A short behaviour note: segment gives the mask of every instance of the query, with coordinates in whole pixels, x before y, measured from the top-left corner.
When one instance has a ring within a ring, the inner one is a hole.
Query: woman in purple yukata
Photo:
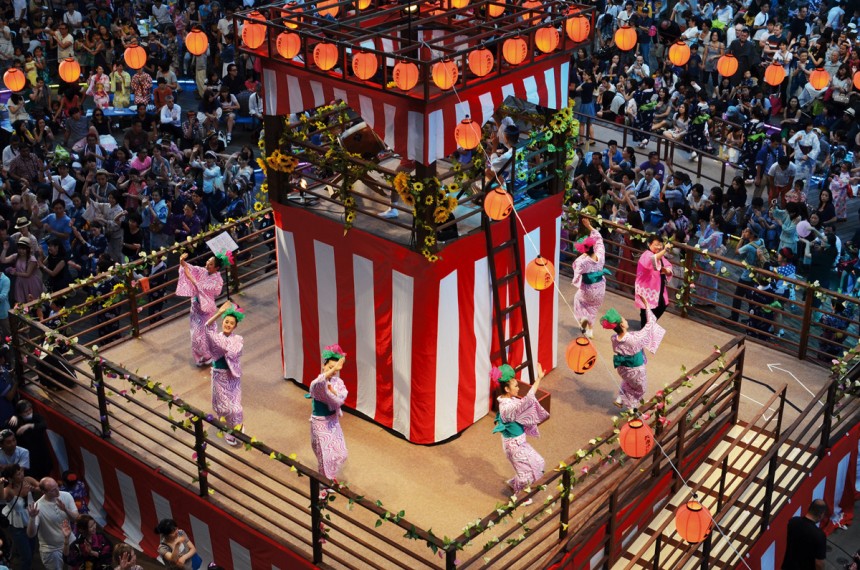
[[[573,309],[574,315],[586,337],[591,338],[593,334],[593,325],[597,318],[597,314],[605,298],[606,283],[603,276],[609,272],[604,269],[605,255],[604,241],[599,232],[592,227],[589,220],[583,217],[581,223],[590,234],[573,245],[581,255],[573,262],[574,277],[572,282],[578,289],[573,301]]]
[[[616,332],[611,339],[614,354],[613,359],[614,366],[622,380],[620,391],[614,403],[618,407],[626,409],[638,408],[646,390],[647,385],[645,349],[655,353],[665,333],[665,329],[658,325],[654,314],[650,309],[646,309],[647,323],[640,331],[629,332],[629,323],[612,307],[600,320],[602,327]],[[644,305],[645,300],[640,298]]]
[[[346,355],[338,344],[324,347],[322,354],[323,364],[321,374],[310,384],[309,395],[312,399],[311,432],[311,443],[318,462],[318,471],[329,479],[336,480],[348,454],[342,429],[338,418],[343,415],[341,408],[349,394],[339,373],[345,363]]]
[[[186,262],[188,254],[184,253],[180,258],[180,268],[176,294],[180,297],[191,297],[190,320],[190,325],[192,356],[197,366],[204,366],[210,363],[212,359],[210,354],[205,330],[206,324],[216,312],[217,308],[215,300],[221,293],[223,286],[223,282],[220,272],[221,268],[230,264],[229,254],[219,254],[207,260],[205,267],[194,266]]]
[[[494,392],[494,408],[497,412],[495,419],[496,426],[492,433],[501,433],[504,452],[515,470],[515,477],[507,481],[508,485],[517,493],[532,484],[544,474],[545,461],[527,441],[525,436],[539,437],[537,426],[549,417],[549,413],[541,406],[536,397],[536,392],[545,373],[538,363],[537,378],[524,397],[518,398],[519,384],[515,377],[515,371],[510,365],[504,364],[498,368],[494,367],[490,374]]]
[[[243,337],[234,334],[236,326],[243,320],[245,315],[241,309],[228,300],[205,324],[205,333],[208,338],[208,346],[212,359],[211,376],[212,408],[218,418],[224,418],[225,423],[231,428],[243,430],[243,416],[241,380],[242,374],[240,360],[243,349]],[[238,439],[227,433],[224,439],[231,446],[241,445]],[[221,332],[217,332],[212,325],[216,319],[223,315]]]
[[[646,310],[652,310],[656,321],[660,318],[668,306],[669,300],[668,283],[672,276],[672,265],[664,256],[671,250],[671,243],[664,246],[662,238],[655,234],[647,238],[648,249],[642,254],[638,262],[635,284],[636,305],[640,310],[640,324],[643,329],[646,324]]]

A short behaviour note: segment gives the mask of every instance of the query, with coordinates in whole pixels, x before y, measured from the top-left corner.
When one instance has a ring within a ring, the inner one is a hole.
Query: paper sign
[[[223,253],[236,251],[239,247],[228,232],[223,232],[205,242],[209,249],[215,254],[223,254]]]

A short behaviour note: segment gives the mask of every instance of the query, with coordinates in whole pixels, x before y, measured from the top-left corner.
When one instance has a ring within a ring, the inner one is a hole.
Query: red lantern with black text
[[[624,25],[619,27],[614,36],[615,43],[618,48],[623,51],[630,51],[636,46],[637,40],[637,33],[635,29],[628,25]]]
[[[353,56],[352,65],[353,73],[360,79],[367,80],[373,77],[376,73],[378,69],[378,60],[376,55],[368,52],[359,52]]]
[[[621,427],[619,435],[619,444],[622,450],[627,455],[632,458],[640,458],[648,454],[654,446],[654,435],[652,429],[642,420],[638,418],[634,418]]]
[[[678,507],[675,517],[676,529],[679,535],[685,540],[690,543],[699,543],[703,541],[709,533],[711,529],[712,518],[708,510],[700,503],[694,499]]]
[[[336,45],[329,43],[323,42],[316,45],[313,53],[314,61],[319,68],[326,71],[332,69],[336,64],[338,60],[338,49]]]
[[[778,86],[783,82],[786,76],[786,73],[782,64],[781,63],[773,62],[766,68],[764,76],[764,81],[771,86]]]
[[[497,186],[485,194],[483,207],[485,212],[490,219],[497,221],[506,219],[513,212],[513,201],[511,195],[501,187]]]
[[[243,43],[250,49],[257,49],[264,43],[266,36],[266,26],[263,22],[267,20],[258,12],[252,12],[249,16],[250,19],[244,23],[241,34]]]
[[[477,77],[484,77],[492,71],[494,64],[494,57],[491,51],[483,47],[469,52],[468,61],[469,68]]]
[[[824,68],[817,68],[809,75],[809,82],[815,90],[823,90],[829,85],[831,77],[829,73]]]
[[[476,148],[480,144],[482,132],[480,126],[471,120],[469,116],[466,116],[455,129],[454,133],[458,146],[464,149],[469,150]]]
[[[506,7],[505,4],[505,0],[493,0],[493,3],[487,5],[488,16],[494,18],[501,16],[505,11]]]
[[[521,64],[526,58],[528,54],[528,45],[524,38],[517,36],[516,37],[507,39],[503,44],[503,57],[508,63],[515,66]]]
[[[3,79],[5,86],[13,92],[21,91],[26,85],[26,77],[20,69],[16,68],[9,68],[4,74]]]
[[[725,77],[730,77],[734,76],[738,69],[738,60],[733,54],[725,54],[718,59],[717,66],[717,70],[720,76]]]
[[[408,91],[415,87],[418,81],[419,71],[416,64],[409,62],[398,62],[394,67],[392,73],[392,77],[395,84],[398,88],[404,91]]]
[[[209,41],[208,37],[202,29],[196,26],[186,35],[185,42],[185,46],[188,52],[195,56],[203,55],[207,50],[209,46]]]
[[[571,370],[577,374],[582,374],[594,367],[597,359],[597,353],[595,348],[588,338],[584,336],[579,336],[568,344],[565,355],[566,361]]]
[[[580,43],[585,41],[588,39],[591,29],[590,22],[588,18],[580,14],[578,14],[571,17],[566,21],[565,30],[569,38],[576,43]]]
[[[678,41],[669,48],[669,59],[673,65],[680,67],[685,65],[689,61],[691,53],[689,46],[684,41]]]
[[[535,34],[535,44],[540,51],[544,53],[550,53],[556,49],[560,41],[558,30],[551,26],[547,26],[537,30]]]
[[[301,39],[298,34],[290,32],[281,32],[278,36],[276,42],[276,48],[280,56],[286,59],[293,59],[301,51]]]
[[[538,257],[530,262],[527,266],[525,272],[525,278],[527,283],[535,290],[540,291],[547,289],[553,285],[555,279],[553,263],[539,255]]]
[[[58,70],[60,78],[67,83],[72,83],[76,82],[80,79],[81,71],[79,63],[73,58],[70,57],[63,60],[59,65]]]
[[[129,68],[137,70],[142,68],[146,64],[147,58],[147,52],[143,47],[136,44],[133,44],[124,50],[124,61]]]
[[[451,89],[457,81],[458,77],[458,71],[456,63],[449,60],[444,60],[433,65],[432,70],[432,78],[434,82],[440,89],[445,90]]]

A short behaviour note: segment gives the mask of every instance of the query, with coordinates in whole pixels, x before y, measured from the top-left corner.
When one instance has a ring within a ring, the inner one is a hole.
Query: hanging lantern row
[[[447,59],[433,65],[431,71],[431,76],[433,81],[440,89],[445,90],[452,88],[456,83],[458,79],[459,73],[456,63]]]
[[[26,77],[22,70],[15,68],[10,68],[4,73],[3,80],[5,86],[13,92],[18,92],[23,90],[26,85]]]
[[[589,36],[591,29],[591,25],[589,19],[580,14],[571,16],[565,23],[565,30],[569,38],[576,43],[584,42]]]
[[[478,77],[483,77],[490,73],[494,67],[495,59],[493,53],[488,49],[481,47],[481,48],[471,51],[468,57],[468,64],[471,71]]]
[[[376,74],[378,67],[378,59],[375,54],[368,52],[359,52],[353,56],[352,63],[353,72],[359,79],[368,80]]]
[[[241,35],[243,43],[250,49],[257,49],[264,43],[266,36],[266,20],[264,16],[255,10],[249,14],[248,19],[244,24]]]
[[[510,65],[519,65],[528,57],[528,44],[523,38],[518,35],[503,42],[503,57]]]
[[[552,26],[547,26],[537,30],[535,34],[535,45],[542,53],[549,53],[555,50],[558,46],[560,42],[560,36],[558,30]]]
[[[321,42],[316,45],[313,52],[314,63],[322,70],[327,71],[333,68],[337,64],[338,58],[338,50],[337,45],[325,42]]]

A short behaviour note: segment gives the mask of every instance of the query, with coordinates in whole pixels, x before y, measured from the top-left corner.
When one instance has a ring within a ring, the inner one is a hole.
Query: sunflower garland
[[[420,250],[427,260],[431,262],[438,261],[439,257],[435,252],[437,245],[436,226],[448,222],[459,203],[456,196],[460,189],[460,185],[456,181],[445,185],[436,177],[420,180],[414,180],[408,173],[399,172],[389,179],[390,184],[399,197],[403,204],[412,209],[414,222],[419,232],[419,238]]]

